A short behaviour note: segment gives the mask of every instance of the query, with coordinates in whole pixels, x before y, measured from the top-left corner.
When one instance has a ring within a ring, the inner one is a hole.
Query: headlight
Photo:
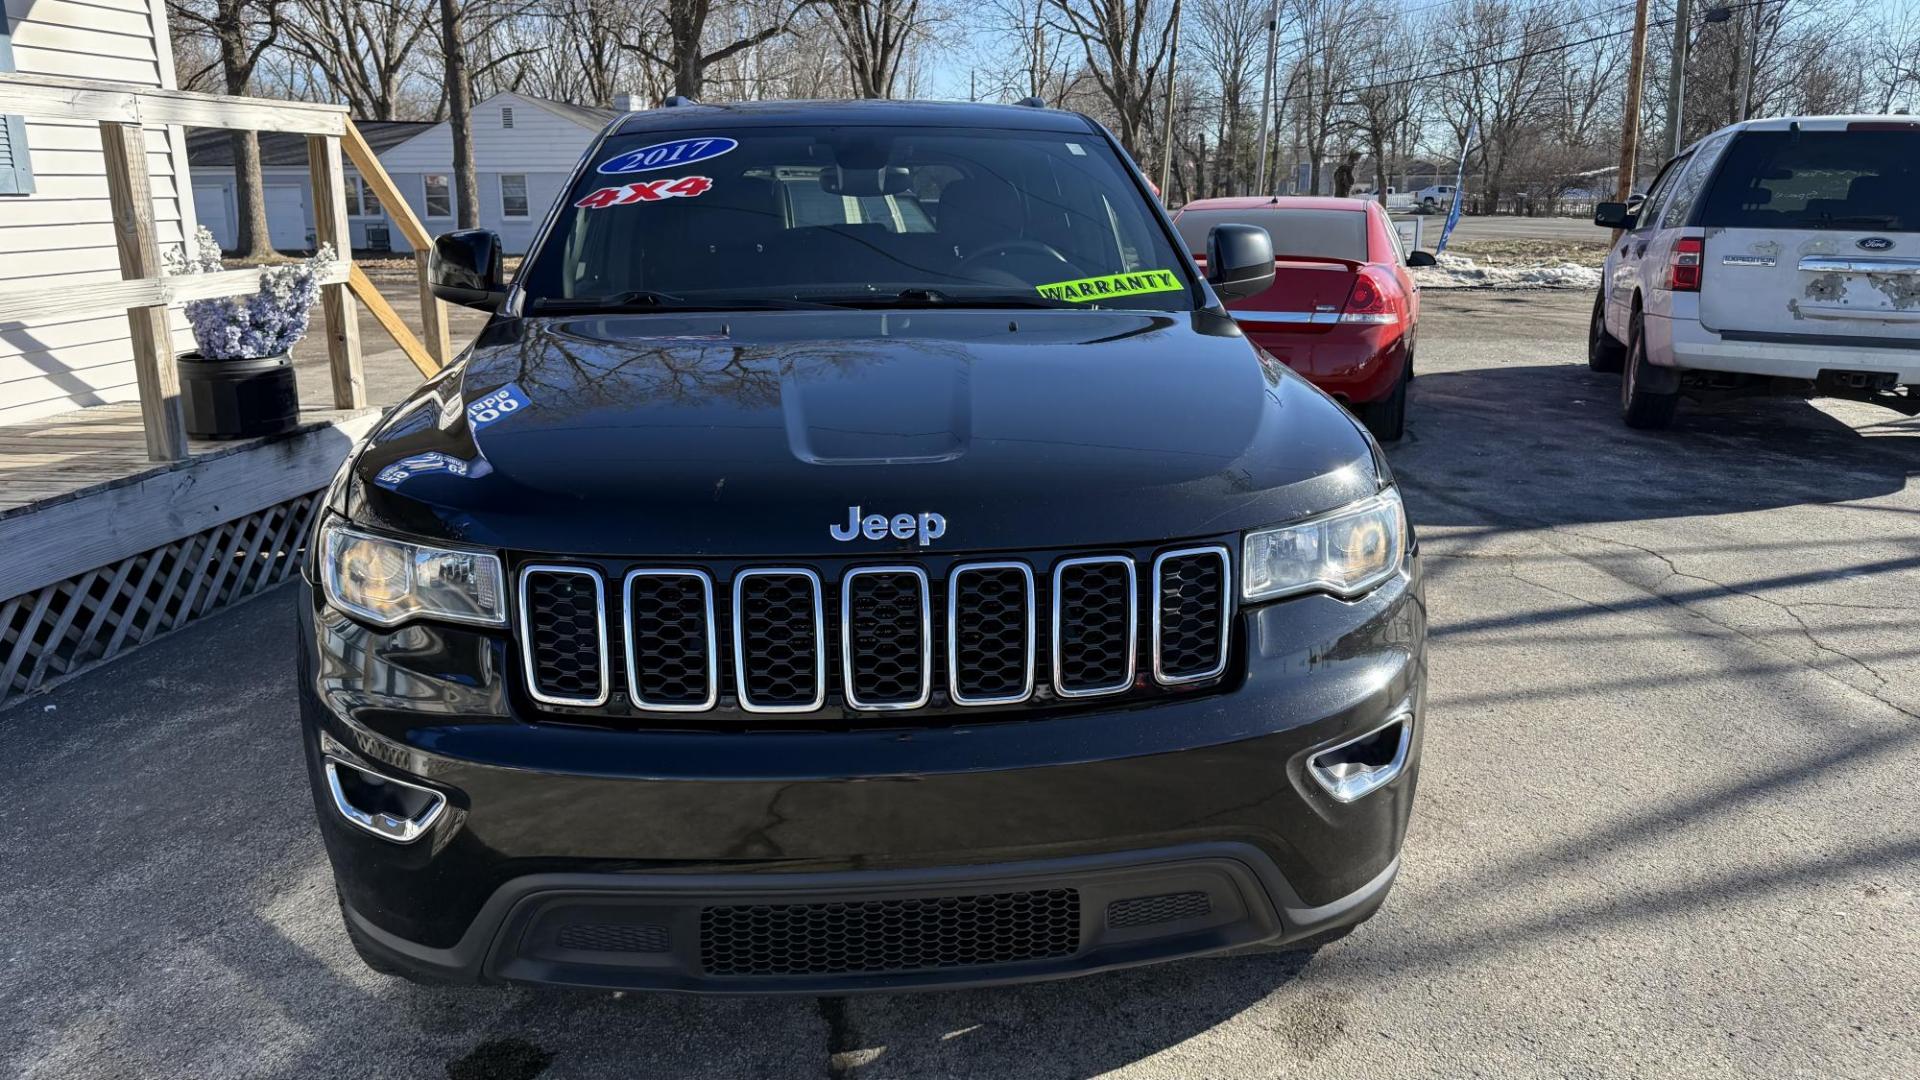
[[[484,625],[504,625],[507,619],[500,559],[491,553],[433,547],[365,533],[330,519],[323,526],[320,571],[326,598],[336,607],[382,626],[393,626],[413,617],[428,617]]]
[[[1400,570],[1405,548],[1405,518],[1401,500],[1394,488],[1325,515],[1291,525],[1248,532],[1243,541],[1242,600],[1252,602],[1320,589],[1348,599],[1374,588]]]

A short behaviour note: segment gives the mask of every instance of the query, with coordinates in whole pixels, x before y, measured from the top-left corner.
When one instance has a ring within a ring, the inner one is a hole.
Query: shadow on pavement
[[[1920,469],[1920,420],[1860,403],[1849,408],[1873,410],[1877,421],[1864,429],[1853,428],[1804,400],[1753,397],[1704,406],[1685,401],[1670,432],[1628,430],[1618,419],[1618,376],[1593,373],[1583,365],[1547,364],[1422,373],[1415,381],[1407,439],[1388,449],[1392,467],[1407,489],[1412,518],[1417,525],[1535,527],[1743,512],[1776,507],[1861,500],[1898,493]]]

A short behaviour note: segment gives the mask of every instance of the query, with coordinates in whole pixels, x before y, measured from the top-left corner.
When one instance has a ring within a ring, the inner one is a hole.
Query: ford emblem
[[[1867,237],[1857,241],[1857,245],[1860,249],[1868,251],[1886,251],[1894,247],[1894,241],[1885,237]]]

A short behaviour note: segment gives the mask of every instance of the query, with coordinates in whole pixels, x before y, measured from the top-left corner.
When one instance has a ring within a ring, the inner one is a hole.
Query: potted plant
[[[305,335],[322,279],[331,273],[335,259],[332,249],[325,245],[304,261],[263,269],[260,290],[254,295],[191,301],[184,306],[198,349],[177,359],[187,434],[202,438],[243,438],[283,433],[297,427],[299,410],[297,386],[289,350]],[[169,251],[168,260],[171,273],[213,273],[225,270],[218,243],[204,226],[194,237],[194,252]]]

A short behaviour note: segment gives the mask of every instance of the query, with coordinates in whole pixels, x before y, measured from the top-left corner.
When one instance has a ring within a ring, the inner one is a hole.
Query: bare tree
[[[983,60],[987,77],[984,96],[1021,99],[1032,97],[1057,107],[1063,100],[1075,71],[1073,38],[1051,27],[1048,11],[1051,0],[990,0],[988,7],[979,9],[985,41]]]
[[[1196,35],[1192,40],[1203,70],[1218,89],[1219,95],[1215,145],[1219,164],[1214,171],[1214,183],[1231,193],[1251,189],[1254,152],[1244,134],[1250,119],[1257,122],[1258,107],[1256,86],[1264,56],[1267,23],[1272,0],[1201,0],[1196,15]]]
[[[1436,66],[1447,73],[1436,81],[1445,106],[1445,119],[1462,145],[1477,129],[1482,198],[1489,213],[1497,208],[1506,189],[1507,172],[1524,140],[1539,126],[1554,97],[1554,72],[1564,59],[1554,47],[1562,43],[1561,9],[1547,5],[1522,6],[1515,0],[1468,0],[1446,11],[1436,27],[1433,43],[1439,55]]]
[[[404,107],[403,88],[408,76],[419,69],[421,44],[429,40],[433,25],[424,0],[295,0],[295,9],[286,26],[287,51],[307,61],[324,82],[332,98],[345,102],[356,118],[384,120],[397,119]]]
[[[1385,206],[1392,164],[1402,150],[1402,142],[1416,111],[1416,79],[1389,79],[1358,88],[1351,97],[1352,127],[1373,160],[1374,196]],[[1416,37],[1399,11],[1383,10],[1360,41],[1358,62],[1364,70],[1388,70],[1398,59],[1415,54]]]
[[[1154,112],[1154,96],[1171,47],[1171,0],[1048,0],[1048,23],[1055,31],[1069,35],[1080,43],[1088,71],[1109,106],[1120,141],[1137,160],[1145,160],[1149,137],[1149,121]]]
[[[866,98],[884,98],[891,97],[911,40],[924,26],[925,13],[920,0],[824,0],[830,23],[839,42],[851,75],[855,95]]]
[[[1298,58],[1295,62],[1288,92],[1301,145],[1306,152],[1309,165],[1309,191],[1318,192],[1325,162],[1341,124],[1341,111],[1346,102],[1357,59],[1350,41],[1364,15],[1360,0],[1292,0],[1294,22],[1298,36]]]
[[[225,93],[246,95],[262,56],[278,42],[283,28],[281,0],[168,0],[169,15],[181,24],[192,26],[212,40]],[[236,177],[237,253],[249,259],[271,258],[274,254],[267,222],[258,138],[254,131],[233,131],[231,135]],[[190,86],[197,80],[191,75],[186,81]]]
[[[667,31],[658,46],[646,40],[629,41],[628,45],[649,59],[670,69],[673,74],[674,93],[695,98],[701,93],[706,70],[713,65],[789,31],[796,14],[813,4],[814,0],[798,0],[790,6],[784,6],[758,27],[710,50],[706,46],[707,26],[714,9],[712,0],[663,0]]]

